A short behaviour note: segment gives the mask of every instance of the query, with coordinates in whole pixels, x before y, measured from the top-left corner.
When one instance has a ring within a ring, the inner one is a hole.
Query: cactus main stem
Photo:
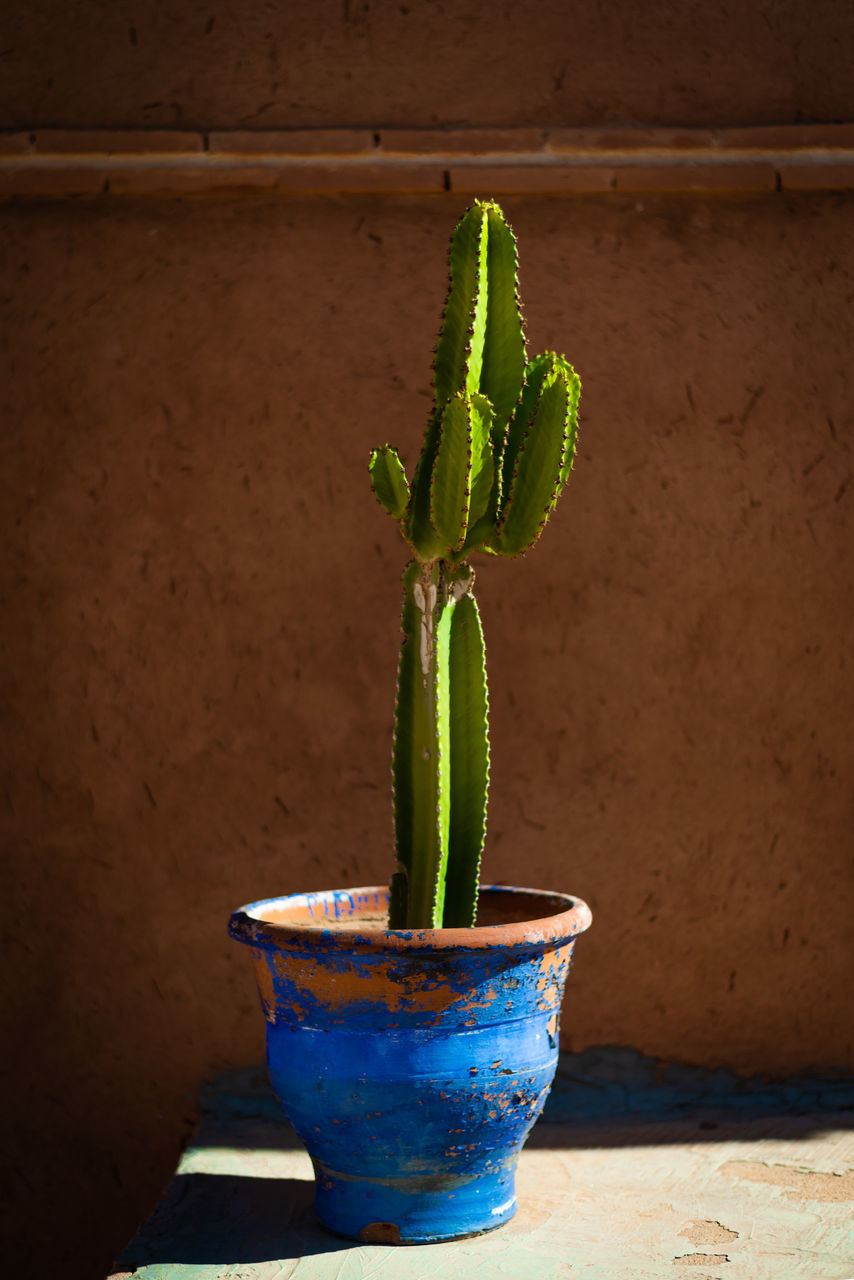
[[[392,890],[390,926],[398,929],[418,923],[421,927],[441,927],[442,920],[449,812],[447,779],[448,775],[447,726],[447,618],[439,563],[425,565],[413,560],[404,571],[403,639],[399,667],[393,760],[396,841],[398,862],[397,881]]]
[[[466,564],[452,567],[441,561],[425,563],[415,560],[404,570],[403,642],[400,653],[393,758],[395,821],[398,868],[391,885],[390,928],[438,928],[446,924],[472,924],[476,910],[477,872],[483,841],[488,761],[485,676],[479,618],[470,590],[474,575]],[[455,866],[448,876],[450,850]],[[451,890],[446,903],[446,876]],[[459,625],[454,614],[460,608]]]

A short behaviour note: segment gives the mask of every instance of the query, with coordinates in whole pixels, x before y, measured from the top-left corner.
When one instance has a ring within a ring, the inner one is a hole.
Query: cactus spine
[[[369,466],[373,491],[381,505],[397,521],[414,557],[404,570],[403,638],[398,673],[393,760],[396,866],[390,890],[390,928],[471,927],[476,919],[480,860],[484,844],[489,770],[488,699],[483,638],[468,557],[477,551],[492,555],[521,556],[537,541],[569,474],[575,454],[580,379],[564,357],[549,351],[528,362],[518,293],[516,240],[497,203],[476,201],[453,232],[449,253],[450,283],[434,364],[435,403],[410,489],[398,452],[387,444],[373,451]]]

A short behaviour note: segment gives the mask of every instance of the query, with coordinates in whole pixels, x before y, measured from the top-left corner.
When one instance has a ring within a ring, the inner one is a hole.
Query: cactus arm
[[[545,380],[556,370],[556,358],[553,352],[547,352],[533,358],[525,369],[524,383],[520,397],[507,427],[502,449],[502,463],[501,495],[504,502],[508,497],[519,450],[533,418]]]
[[[430,493],[431,481],[441,431],[441,415],[435,412],[428,424],[422,449],[415,471],[409,507],[403,526],[404,536],[420,561],[429,562],[439,558],[443,551],[443,544],[430,519]]]
[[[501,554],[515,556],[526,552],[538,538],[556,501],[568,471],[574,446],[576,430],[572,385],[563,369],[558,367],[550,371],[541,384],[535,407],[515,454],[512,476],[493,545]]]
[[[581,390],[581,380],[575,370],[567,361],[563,359],[563,370],[567,377],[569,387],[568,396],[569,402],[568,406],[569,438],[564,463],[562,468],[560,485],[561,489],[566,482],[575,459],[577,446],[578,430],[578,412]]]
[[[492,443],[494,412],[491,402],[484,395],[474,395],[471,402],[472,434],[472,460],[471,493],[469,511],[469,528],[481,519],[488,509],[495,479],[495,468]]]
[[[449,401],[442,416],[430,491],[430,514],[431,522],[442,544],[442,557],[452,560],[463,545],[470,522],[479,520],[487,509],[493,484],[494,470],[490,431],[493,415],[491,403],[484,397],[477,394],[470,399],[459,393]]]
[[[518,259],[515,237],[497,205],[489,204],[487,212],[487,264],[488,302],[480,390],[494,405],[496,428],[502,436],[521,392],[525,365],[525,338],[518,291]]]
[[[487,314],[487,238],[488,230],[486,208],[481,202],[475,202],[460,221],[452,236],[449,254],[450,283],[440,335],[436,346],[434,366],[434,386],[437,405],[441,407],[459,390],[473,394],[479,390]]]
[[[443,545],[443,554],[458,550],[464,541],[469,517],[473,452],[471,404],[463,394],[457,394],[448,402],[442,415],[430,491],[430,512],[431,522]]]
[[[468,531],[458,559],[463,559],[472,551],[478,550],[490,554],[496,554],[488,543],[495,534],[500,504],[501,482],[501,457],[500,448],[496,451],[495,417],[490,402],[483,396],[472,398],[473,405],[488,408],[489,422],[483,424],[487,428],[483,436],[483,451],[480,470],[473,479]]]
[[[483,638],[478,609],[473,595],[468,590],[455,606],[451,619],[449,653],[450,695],[450,826],[443,925],[447,927],[469,927],[475,923],[481,854],[484,846],[489,771],[488,700]]]
[[[501,460],[501,502],[507,503],[522,444],[530,431],[544,390],[553,380],[562,379],[567,386],[567,447],[556,497],[565,483],[574,460],[577,436],[577,411],[580,398],[581,382],[575,370],[564,357],[553,352],[546,352],[534,358],[526,368],[524,387],[515,411],[508,426]]]
[[[450,614],[442,597],[439,566],[426,567],[413,560],[404,571],[403,639],[399,664],[393,754],[395,832],[398,866],[390,906],[390,928],[441,926],[449,819],[447,714],[448,694],[447,650]],[[405,901],[406,918],[398,916]]]
[[[534,358],[526,367],[523,387],[510,421],[502,427],[494,417],[491,433],[492,450],[494,459],[494,479],[487,508],[481,519],[470,521],[470,529],[463,547],[463,556],[476,549],[491,554],[498,554],[497,531],[501,509],[510,488],[519,451],[535,413],[545,378],[557,368],[555,362],[560,359],[551,352]]]
[[[369,463],[372,490],[377,499],[386,511],[396,520],[402,519],[409,505],[410,491],[404,469],[396,449],[386,444],[371,452]]]

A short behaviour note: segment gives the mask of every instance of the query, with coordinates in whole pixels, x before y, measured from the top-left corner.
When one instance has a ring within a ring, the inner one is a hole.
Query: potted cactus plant
[[[479,886],[489,776],[488,703],[483,637],[474,591],[473,554],[519,557],[535,544],[568,476],[575,452],[580,381],[565,357],[550,351],[527,361],[518,292],[516,240],[497,204],[477,200],[456,226],[450,245],[450,285],[434,361],[435,404],[410,486],[397,450],[384,443],[369,458],[372,492],[399,527],[412,556],[403,573],[404,598],[393,746],[394,822],[397,863],[390,886],[293,895],[251,904],[232,915],[231,936],[250,946],[267,1024],[267,1059],[272,1083],[315,1165],[317,1215],[337,1233],[363,1240],[415,1243],[461,1237],[498,1227],[515,1212],[514,1173],[519,1151],[544,1102],[556,1067],[559,1006],[575,938],[591,923],[586,903],[562,893]]]

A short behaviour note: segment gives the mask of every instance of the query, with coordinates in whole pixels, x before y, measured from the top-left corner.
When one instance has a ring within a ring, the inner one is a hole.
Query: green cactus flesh
[[[479,520],[487,508],[494,478],[494,464],[490,434],[492,419],[492,407],[486,398],[476,394],[471,400],[459,394],[449,399],[442,416],[430,487],[430,522],[451,556],[462,548],[471,522]]]
[[[434,368],[434,385],[437,404],[441,406],[459,391],[476,392],[480,387],[487,314],[488,288],[488,261],[487,248],[488,226],[487,206],[477,202],[466,213],[453,233],[449,254],[450,284],[441,331],[436,348]]]
[[[431,521],[431,483],[441,432],[441,413],[435,411],[428,424],[422,449],[414,474],[409,507],[403,524],[404,536],[416,556],[425,563],[443,557],[443,543]]]
[[[470,927],[475,923],[480,865],[485,836],[489,767],[488,698],[483,637],[477,605],[469,587],[452,612],[449,652],[450,717],[449,721],[450,767],[450,824],[443,924],[447,927]]]
[[[516,404],[522,387],[525,364],[525,341],[517,283],[518,264],[515,238],[497,206],[489,206],[487,214],[487,280],[488,296],[484,348],[482,362],[480,390],[494,405],[497,426],[502,435]]]
[[[543,374],[535,393],[527,405],[525,392],[509,432],[503,476],[504,502],[492,546],[502,554],[518,555],[529,549],[538,538],[566,480],[574,453],[579,380],[569,366],[555,358],[551,366],[545,360],[539,371]],[[515,439],[516,422],[521,417]]]
[[[473,575],[467,567],[448,577],[438,568],[411,561],[404,573],[403,641],[399,665],[393,758],[395,827],[398,862],[396,893],[401,919],[392,919],[392,926],[440,927],[451,923],[472,924],[476,899],[477,875],[484,838],[489,748],[485,734],[487,695],[482,636],[476,604],[470,593]]]
[[[465,927],[475,923],[480,860],[484,841],[489,767],[488,704],[483,638],[468,557],[475,552],[513,557],[525,553],[538,539],[566,481],[575,456],[580,379],[564,357],[548,351],[526,363],[524,332],[518,295],[516,241],[497,203],[476,201],[452,234],[449,256],[450,284],[434,364],[435,403],[410,488],[399,454],[387,444],[371,453],[371,484],[379,503],[398,523],[414,557],[404,571],[403,641],[399,663],[393,757],[395,832],[398,866],[390,888],[390,928]]]

